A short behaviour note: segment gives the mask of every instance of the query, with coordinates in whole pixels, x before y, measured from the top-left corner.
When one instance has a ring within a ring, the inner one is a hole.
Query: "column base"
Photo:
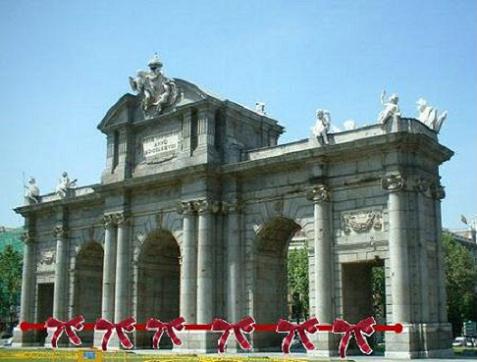
[[[391,358],[407,359],[418,358],[447,358],[453,356],[451,345],[452,329],[450,323],[420,323],[418,324],[404,324],[403,332],[399,334],[389,333],[385,333],[385,358]]]
[[[174,352],[185,353],[217,353],[218,345],[218,340],[220,337],[220,333],[216,332],[204,331],[187,331],[178,333],[178,337],[182,340],[182,345],[178,346],[174,345],[173,350]],[[229,343],[233,341],[230,339]],[[232,338],[233,336],[229,337]]]
[[[307,354],[311,356],[324,357],[334,357],[338,355],[338,346],[341,336],[327,332],[319,332],[310,336],[310,339],[315,346],[315,350],[307,351]]]
[[[120,343],[119,339],[116,333],[114,331],[109,340],[108,346],[108,350],[115,351],[119,350],[123,348]],[[94,348],[100,349],[101,351],[102,347],[102,341],[103,337],[106,332],[107,331],[96,331],[95,329],[94,334]],[[126,333],[132,342],[133,340],[133,335],[128,333]]]
[[[12,347],[14,348],[18,348],[31,346],[35,346],[36,344],[35,338],[35,334],[33,330],[26,332],[22,331],[18,326],[13,329],[13,338]]]

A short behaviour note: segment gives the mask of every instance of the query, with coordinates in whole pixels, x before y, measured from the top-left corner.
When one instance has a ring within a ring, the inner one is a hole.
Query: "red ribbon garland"
[[[282,344],[282,350],[285,354],[290,352],[290,346],[295,334],[295,330],[297,332],[304,346],[308,350],[313,350],[315,347],[308,337],[306,333],[307,332],[312,334],[318,331],[317,326],[319,322],[318,322],[317,318],[314,317],[300,324],[295,324],[282,319],[279,320],[276,329],[276,333],[288,333],[288,335],[283,339]]]
[[[81,345],[81,340],[74,331],[81,331],[84,326],[84,318],[81,314],[66,322],[59,320],[55,318],[51,317],[45,322],[45,328],[56,328],[55,332],[54,332],[52,337],[51,342],[53,348],[57,348],[57,343],[64,331],[68,337],[70,342],[75,345]]]
[[[127,349],[132,349],[133,345],[126,334],[123,332],[130,332],[134,331],[136,322],[134,318],[130,317],[124,320],[123,320],[116,324],[113,323],[105,319],[98,319],[95,325],[95,330],[106,330],[102,340],[102,350],[106,351],[110,339],[114,329],[116,330],[119,339],[122,346]]]
[[[176,335],[174,330],[180,331],[184,329],[184,325],[185,319],[182,317],[180,317],[175,319],[168,323],[159,320],[154,318],[149,319],[146,324],[145,329],[151,331],[155,331],[153,338],[153,348],[157,350],[159,343],[164,331],[170,338],[174,345],[181,345],[182,341]]]
[[[362,320],[356,324],[351,324],[341,319],[337,319],[333,322],[332,327],[332,333],[344,333],[344,335],[341,339],[339,349],[339,353],[341,358],[346,358],[346,353],[350,339],[354,335],[355,339],[360,350],[364,353],[368,355],[374,352],[367,342],[365,336],[370,337],[375,331],[374,326],[376,323],[374,317],[369,317]]]
[[[212,331],[223,331],[223,332],[218,342],[218,350],[221,354],[225,351],[225,347],[231,331],[233,330],[235,337],[239,344],[242,349],[246,350],[250,350],[252,347],[249,341],[245,337],[242,333],[252,333],[255,327],[255,321],[252,317],[248,316],[237,323],[232,324],[222,319],[214,319],[211,328]]]

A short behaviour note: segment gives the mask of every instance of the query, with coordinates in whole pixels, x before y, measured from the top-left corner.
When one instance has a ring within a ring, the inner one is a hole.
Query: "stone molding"
[[[306,195],[307,199],[313,201],[314,203],[318,203],[328,201],[331,199],[329,188],[326,185],[322,184],[317,184],[319,185],[315,185],[312,189],[308,191]]]
[[[220,207],[221,205],[221,212],[225,214],[230,213],[241,213],[244,205],[239,201],[231,202],[226,201],[222,201]]]
[[[387,191],[392,192],[396,192],[404,190],[406,185],[406,180],[404,176],[400,173],[399,172],[386,175],[382,178],[382,188]]]

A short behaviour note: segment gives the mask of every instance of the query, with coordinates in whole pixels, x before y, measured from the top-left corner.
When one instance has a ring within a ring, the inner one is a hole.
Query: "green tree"
[[[22,259],[21,253],[13,248],[12,245],[6,245],[4,249],[0,254],[0,320],[4,322],[9,322],[11,317],[11,308],[15,307],[19,304],[21,288]]]
[[[477,320],[477,297],[475,290],[477,275],[477,269],[473,262],[472,256],[469,250],[455,241],[449,233],[443,233],[443,242],[445,254],[446,285],[448,300],[447,306],[449,322],[452,324],[454,336],[461,334],[462,325],[465,320]]]
[[[303,248],[290,250],[288,254],[288,290],[292,293],[299,293],[301,297],[301,301],[303,302],[303,307],[305,314],[308,314],[309,308],[309,287],[308,264],[308,255],[307,250],[304,246]]]

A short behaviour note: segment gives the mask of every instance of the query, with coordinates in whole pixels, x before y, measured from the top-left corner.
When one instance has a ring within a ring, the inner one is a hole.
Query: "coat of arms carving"
[[[367,210],[345,214],[342,217],[343,225],[343,229],[344,233],[348,234],[352,231],[359,233],[370,231],[371,229],[378,230],[382,230],[382,212],[378,210]]]
[[[148,65],[150,69],[149,71],[138,71],[136,77],[129,77],[129,80],[132,90],[138,93],[141,98],[141,104],[146,118],[151,118],[158,115],[167,107],[174,104],[177,100],[179,95],[178,88],[175,81],[166,77],[161,70],[163,65],[156,53],[153,58],[149,61]]]

